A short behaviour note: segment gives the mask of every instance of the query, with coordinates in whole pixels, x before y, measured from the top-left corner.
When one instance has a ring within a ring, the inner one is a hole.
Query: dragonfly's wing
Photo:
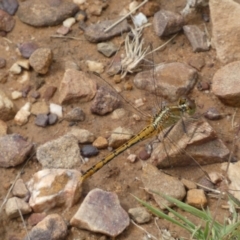
[[[161,168],[180,166],[200,165],[216,163],[225,161],[229,158],[230,151],[218,137],[212,127],[205,121],[202,119],[196,120],[190,119],[184,120],[184,129],[181,121],[178,122],[169,133],[167,136],[160,135],[163,140],[157,145],[155,145],[151,156],[150,162],[157,166]]]

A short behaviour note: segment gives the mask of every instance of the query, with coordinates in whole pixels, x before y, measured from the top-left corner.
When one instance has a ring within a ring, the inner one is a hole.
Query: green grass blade
[[[189,231],[189,228],[180,222],[164,213],[158,209],[145,202],[133,195],[134,198],[149,210],[154,214],[159,217],[167,220],[185,229],[186,229],[186,230],[191,232],[191,228]]]
[[[202,211],[183,202],[172,197],[165,195],[165,194],[154,191],[150,191],[164,198],[170,202],[175,204],[177,206],[183,210],[192,214],[195,216],[204,220],[209,220],[208,216],[207,216],[206,212]]]

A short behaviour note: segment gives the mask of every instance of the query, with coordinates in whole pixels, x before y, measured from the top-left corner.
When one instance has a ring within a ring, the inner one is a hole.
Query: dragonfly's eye
[[[194,114],[196,107],[194,100],[188,99],[190,98],[183,97],[179,99],[179,105],[182,109],[183,112],[187,112],[190,115]]]

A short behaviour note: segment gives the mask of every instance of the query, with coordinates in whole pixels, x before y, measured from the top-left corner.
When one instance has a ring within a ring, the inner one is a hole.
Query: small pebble
[[[131,11],[135,9],[139,4],[137,1],[132,1],[129,5],[129,11]],[[131,14],[135,14],[137,12],[135,11]]]
[[[218,120],[223,118],[222,114],[220,114],[218,110],[216,108],[212,107],[210,108],[205,112],[204,117],[210,120]]]
[[[50,103],[50,113],[54,113],[55,114],[60,118],[62,118],[62,114],[63,116],[62,111],[62,107],[63,106],[59,105],[53,103]]]
[[[5,59],[0,57],[0,69],[5,67],[6,65],[6,60]]]
[[[118,120],[119,119],[123,118],[126,114],[126,113],[125,109],[121,108],[117,108],[119,109],[114,110],[111,115],[111,118],[114,119]]]
[[[151,219],[151,214],[147,212],[147,210],[143,207],[138,207],[136,208],[132,208],[128,210],[128,212],[133,220],[139,224],[141,224],[149,222]]]
[[[77,21],[85,21],[87,19],[87,15],[85,11],[81,10],[80,11],[76,13],[75,18]]]
[[[107,57],[111,57],[114,53],[116,53],[118,49],[116,45],[111,42],[101,42],[103,43],[98,43],[97,46],[97,50]]]
[[[29,81],[30,79],[29,72],[25,71],[18,79],[17,81],[22,84]]]
[[[70,121],[84,121],[86,116],[82,109],[78,107],[73,108],[70,112],[68,112],[64,118],[65,120]]]
[[[129,91],[133,89],[133,87],[131,83],[129,82],[125,82],[124,85],[124,90],[125,90]]]
[[[76,19],[72,17],[67,19],[63,22],[63,26],[67,28],[70,28],[75,24],[76,20]]]
[[[87,60],[86,63],[89,71],[98,73],[100,74],[104,72],[104,65],[101,63],[94,61]]]
[[[12,99],[15,100],[21,98],[22,98],[22,92],[18,91],[13,91],[11,94]]]
[[[17,63],[14,63],[9,70],[9,72],[15,75],[17,75],[21,73],[22,69]]]
[[[107,148],[108,144],[108,142],[106,138],[99,136],[101,137],[99,137],[93,142],[93,146],[99,149],[102,149]]]
[[[58,120],[58,116],[56,114],[50,113],[48,116],[48,124],[50,125],[54,125]]]
[[[24,58],[29,58],[35,50],[39,48],[39,47],[36,43],[32,42],[25,42],[18,46],[18,48],[21,54]]]
[[[151,154],[149,152],[148,153],[144,147],[139,153],[138,155],[139,159],[144,160],[146,160],[150,158]]]
[[[130,154],[127,158],[127,160],[133,163],[136,162],[137,158],[137,155],[133,154]]]
[[[74,3],[78,5],[80,5],[86,2],[86,0],[73,0]]]
[[[35,121],[35,125],[42,127],[46,127],[48,124],[48,115],[46,114],[38,114],[36,117]]]
[[[41,96],[39,92],[38,91],[34,91],[31,93],[31,97],[35,99],[37,99]]]
[[[14,118],[14,120],[16,123],[17,124],[21,126],[28,122],[28,119],[31,113],[30,114],[31,103],[29,102],[27,102],[17,113]]]
[[[96,156],[99,152],[97,148],[91,145],[86,145],[82,147],[81,150],[81,154],[85,157],[89,157]]]
[[[30,91],[31,91],[32,87],[31,85],[27,85],[24,87],[23,88],[21,91],[22,91],[22,95],[25,99]]]
[[[201,91],[209,90],[210,88],[210,86],[208,82],[198,82],[197,87],[198,90]]]
[[[16,62],[20,67],[25,69],[28,70],[29,70],[30,67],[29,60],[25,59],[23,60],[19,60]]]
[[[60,26],[62,27],[58,28],[56,32],[61,35],[65,35],[69,33],[70,29],[70,28],[64,26]]]
[[[54,86],[49,86],[45,91],[43,94],[43,98],[47,101],[49,101],[52,97],[56,91],[58,89]]]
[[[121,76],[122,75],[117,75],[119,74],[115,75],[114,74],[113,81],[114,79],[114,83],[118,84],[119,83],[122,81]]]
[[[79,72],[80,68],[76,62],[72,61],[66,61],[65,64],[65,70],[70,69],[78,70]]]
[[[138,15],[133,16],[133,22],[136,27],[140,27],[147,23],[148,21],[147,17],[142,13],[141,12],[137,14]]]

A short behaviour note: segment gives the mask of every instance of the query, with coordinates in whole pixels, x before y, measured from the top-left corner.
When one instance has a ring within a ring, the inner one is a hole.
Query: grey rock
[[[50,125],[54,125],[58,120],[58,115],[53,113],[50,113],[48,116],[48,124]]]
[[[240,36],[240,23],[239,19],[240,13],[240,4],[235,1],[225,0],[220,1],[216,0],[210,0],[209,5],[211,14],[212,32],[212,41],[217,54],[218,59],[223,63],[229,63],[235,61],[240,61],[240,46],[239,42]]]
[[[223,118],[224,116],[214,107],[209,108],[204,114],[204,117],[210,120],[218,120]]]
[[[210,46],[206,35],[205,32],[201,31],[198,26],[194,25],[185,25],[183,28],[185,34],[190,42],[193,49],[193,52],[197,52],[208,51]]]
[[[116,92],[105,87],[100,87],[97,91],[97,93],[91,106],[91,112],[100,115],[104,115],[113,111],[119,107],[120,105],[120,101]]]
[[[9,198],[6,204],[6,208],[5,209],[6,213],[9,218],[13,218],[20,217],[19,213],[19,209],[21,211],[22,215],[24,215],[30,213],[32,210],[28,203],[21,199],[16,197],[11,197],[13,198]]]
[[[150,164],[144,163],[143,167],[142,180],[143,183],[148,192],[153,195],[154,198],[157,203],[161,209],[166,209],[166,206],[173,206],[173,204],[169,202],[160,196],[156,194],[151,192],[151,190],[162,193],[175,198],[179,200],[181,200],[185,197],[186,193],[186,191],[184,185],[176,178],[170,176],[157,169],[157,168]]]
[[[0,9],[1,9],[11,15],[14,15],[17,10],[19,5],[17,1],[18,0],[2,0],[0,3]]]
[[[239,107],[240,105],[240,86],[239,82],[240,66],[240,61],[236,61],[228,64],[216,71],[216,72],[213,77],[212,82],[212,92],[223,102],[234,107]]]
[[[34,42],[25,42],[23,43],[18,45],[18,48],[21,54],[24,58],[29,58],[32,54],[33,52],[39,48],[38,44]]]
[[[86,145],[82,147],[81,150],[81,154],[85,157],[90,157],[98,155],[99,152],[97,148],[91,145]]]
[[[52,240],[59,240],[66,239],[68,231],[67,229],[67,225],[63,218],[59,215],[57,214],[51,214],[46,217],[34,227],[31,230],[28,235],[23,240],[33,239],[36,240],[41,240],[45,239]]]
[[[99,23],[93,24],[87,27],[86,28],[84,34],[87,40],[91,42],[100,42],[108,40],[116,36],[120,35],[125,32],[129,31],[130,29],[128,25],[127,20],[125,20],[120,23],[116,26],[107,32],[104,32],[104,30],[110,26],[118,20],[119,19],[115,19],[113,20],[106,20]]]
[[[10,134],[12,135],[8,135],[1,137],[0,138],[0,167],[5,167],[5,168],[9,167],[13,167],[18,165],[25,161],[33,146],[32,142],[27,142],[21,135],[17,134]]]
[[[101,42],[103,43],[98,43],[97,46],[97,50],[107,57],[111,57],[114,53],[116,53],[118,49],[116,45],[115,45],[111,42]]]
[[[93,133],[92,133],[89,131],[85,129],[83,129],[73,128],[69,133],[73,134],[78,140],[78,142],[82,144],[87,143],[92,143],[95,139],[96,138]]]
[[[128,212],[133,220],[139,224],[141,224],[149,222],[151,219],[151,214],[148,213],[144,207],[139,207],[135,208],[132,208],[128,210]]]
[[[44,0],[40,1],[36,0],[29,0],[21,3],[18,10],[17,14],[20,20],[25,23],[35,27],[46,27],[53,26],[57,25],[61,23],[67,18],[74,16],[74,15],[78,10],[79,9],[77,5],[73,3],[57,0],[52,1]]]
[[[37,158],[44,168],[73,168],[80,164],[80,152],[78,144],[78,140],[71,134],[67,134],[55,140],[51,141],[48,142],[38,147],[37,152]]]
[[[178,122],[172,129],[168,134],[166,138],[164,135],[167,130],[162,132],[159,138],[163,138],[162,140],[163,142],[155,146],[152,153],[150,161],[152,163],[156,166],[163,168],[170,167],[178,167],[199,165],[203,165],[222,162],[227,160],[229,156],[230,152],[228,148],[224,144],[217,136],[216,133],[210,125],[203,119],[195,120],[197,119],[192,120],[188,118]]]
[[[31,55],[29,59],[29,62],[31,66],[34,70],[36,72],[42,74],[46,74],[48,71],[52,61],[53,57],[53,53],[52,53],[51,49],[47,48],[38,48],[38,49],[34,51]]]
[[[73,108],[70,112],[68,112],[64,118],[65,120],[70,121],[84,121],[86,116],[82,109],[78,107]]]
[[[42,127],[46,127],[48,124],[48,115],[46,114],[38,114],[36,117],[35,121],[35,125]]]
[[[140,89],[146,90],[152,93],[165,98],[171,101],[176,101],[182,96],[184,96],[188,94],[194,86],[196,82],[198,75],[196,70],[186,64],[175,62],[171,63],[165,63],[160,65],[155,68],[154,77],[153,76],[152,70],[138,73],[135,77],[133,81],[136,87]]]
[[[24,183],[22,179],[18,179],[15,184],[12,190],[12,194],[17,197],[22,198],[27,197],[29,193],[28,189],[27,189],[25,184]]]
[[[87,229],[91,231],[105,234],[112,237],[115,237],[121,233],[130,223],[128,215],[125,211],[120,205],[117,195],[114,193],[104,191],[100,189],[95,189],[88,193],[88,194],[84,200],[80,207],[76,213],[70,221],[70,224],[79,228]]]
[[[4,11],[0,9],[0,31],[9,32],[14,28],[15,24],[15,19],[7,13]]]
[[[160,37],[166,36],[179,32],[182,28],[184,23],[184,19],[183,18],[180,14],[164,10],[161,10],[154,14],[153,23],[153,27],[156,34]]]

